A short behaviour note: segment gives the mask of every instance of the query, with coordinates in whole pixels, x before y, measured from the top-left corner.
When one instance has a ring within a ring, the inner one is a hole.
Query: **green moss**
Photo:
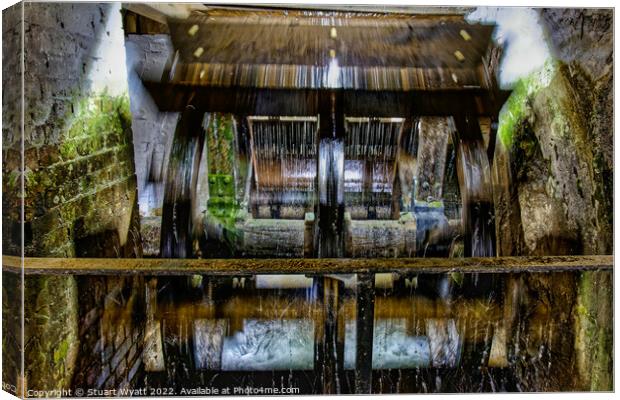
[[[461,286],[462,286],[464,278],[464,274],[462,273],[455,272],[450,274],[450,277],[454,283],[460,287]]]
[[[234,165],[234,147],[235,149],[234,132],[235,126],[233,116],[229,114],[210,113],[206,131],[206,135],[208,152],[209,174],[226,174],[232,176]]]
[[[209,174],[209,190],[210,196],[215,197],[221,197],[225,196],[234,197],[235,193],[234,179],[232,175],[224,174]]]
[[[613,332],[612,325],[613,321],[611,300],[613,296],[611,274],[603,272],[583,272],[579,278],[578,295],[578,302],[576,308],[576,320],[579,333],[577,343],[579,349],[582,353],[582,359],[579,363],[585,390],[612,390],[612,362],[611,357],[613,346]]]
[[[124,136],[127,129],[131,127],[131,117],[128,94],[113,97],[105,93],[77,100],[74,107],[77,111],[67,120],[63,140],[59,147],[60,154],[63,160],[69,160],[81,155],[86,155],[94,153],[105,147],[107,138],[113,139]]]
[[[69,348],[69,344],[67,340],[65,338],[54,351],[53,358],[55,364],[60,364],[66,357],[68,353]]]
[[[443,201],[432,201],[428,203],[428,206],[432,208],[443,208]]]
[[[5,179],[4,183],[6,191],[15,192],[17,191],[21,183],[20,179],[21,175],[18,170],[14,170],[5,175]]]
[[[223,240],[229,248],[233,249],[240,233],[235,228],[235,223],[241,208],[236,196],[234,173],[235,124],[232,114],[211,113],[207,124],[206,135],[208,153],[209,187],[209,198],[207,206],[207,216],[211,223],[221,227]]]
[[[559,65],[557,61],[549,60],[540,70],[532,72],[531,74],[521,79],[516,83],[510,96],[500,111],[499,118],[498,135],[504,146],[509,149],[513,142],[513,135],[516,128],[523,120],[527,119],[529,111],[529,103],[534,95],[540,90],[548,85],[555,74]]]
[[[76,97],[73,103],[73,112],[66,115],[64,119],[58,123],[60,132],[53,157],[46,157],[37,160],[38,164],[35,170],[26,169],[24,176],[25,181],[26,217],[29,220],[47,213],[49,209],[88,191],[93,190],[97,184],[106,182],[124,174],[123,167],[125,161],[132,162],[133,156],[131,145],[131,117],[128,94],[117,96],[110,96],[106,92],[85,97]],[[19,185],[19,172],[10,174],[10,183]],[[69,217],[61,216],[67,221],[72,221]],[[124,153],[124,148],[128,148],[128,153]]]
[[[32,276],[25,279],[25,351],[26,371],[29,387],[45,390],[46,389],[65,388],[70,385],[79,345],[78,332],[78,310],[77,287],[75,279],[69,276]]]

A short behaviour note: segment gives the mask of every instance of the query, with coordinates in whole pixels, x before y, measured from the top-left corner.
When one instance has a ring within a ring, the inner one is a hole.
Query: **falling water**
[[[450,138],[442,176],[434,177],[443,190],[429,201],[416,202],[418,158],[419,140],[413,118],[359,118],[344,115],[343,89],[362,89],[346,101],[363,103],[369,111],[387,99],[391,105],[398,96],[386,91],[365,101],[363,89],[385,90],[430,88],[437,80],[431,69],[355,67],[347,65],[345,59],[356,55],[344,52],[341,58],[317,57],[317,65],[240,65],[222,60],[207,67],[198,61],[178,73],[177,79],[218,88],[245,86],[255,88],[226,101],[237,102],[243,110],[288,111],[314,109],[317,115],[300,115],[288,112],[277,117],[240,114],[233,117],[247,125],[248,160],[247,209],[230,218],[236,223],[243,219],[304,227],[307,220],[313,224],[314,257],[345,257],[349,227],[355,239],[366,242],[368,249],[351,256],[392,257],[490,257],[495,255],[495,230],[490,165],[484,142],[459,125],[460,131]],[[321,393],[328,375],[335,375],[333,391],[354,393],[358,335],[358,279],[353,276],[259,276],[240,273],[238,277],[204,277],[199,285],[161,283],[155,319],[161,322],[166,372],[147,372],[146,380],[153,386],[195,387],[203,385],[298,386],[302,393]],[[371,349],[372,390],[384,392],[448,392],[515,391],[521,388],[516,365],[530,364],[546,378],[544,365],[558,362],[546,327],[553,318],[534,306],[535,319],[504,314],[510,299],[504,297],[505,281],[491,274],[388,274],[374,278],[374,325],[367,343]],[[170,156],[162,221],[161,256],[183,258],[193,256],[192,210],[198,206],[194,192],[205,139],[200,112],[189,106],[177,127]],[[541,346],[530,360],[518,360],[536,329],[547,345]],[[321,93],[309,92],[298,103],[288,104],[285,90],[258,91],[277,87],[281,89],[322,89]],[[421,39],[407,29],[391,36],[389,46],[402,41]],[[278,228],[257,233],[260,242],[269,243]],[[330,371],[317,364],[318,351],[325,366],[340,365],[341,371]],[[219,255],[217,240],[201,256]],[[535,375],[527,388],[536,390],[541,379]],[[463,86],[475,78],[459,75],[456,80]],[[330,280],[333,292],[326,294],[324,280]],[[260,27],[271,38],[268,27]],[[511,323],[516,329],[505,333]],[[305,245],[306,238],[294,238]]]
[[[164,258],[192,258],[192,209],[198,205],[192,203],[192,196],[196,183],[199,163],[204,141],[204,133],[202,129],[203,115],[192,106],[188,106],[182,115],[175,131],[166,178],[162,222],[160,248],[160,256]]]
[[[462,212],[463,230],[465,237],[465,256],[488,257],[495,255],[495,237],[494,214],[492,192],[491,173],[486,151],[480,140],[466,140],[460,140],[457,155],[457,169],[462,202]]]
[[[214,379],[237,379],[234,371],[250,370],[260,382],[260,374],[272,373],[288,382],[299,383],[301,378],[296,371],[312,374],[317,300],[316,286],[309,279],[293,280],[282,286],[260,277],[232,278],[232,284],[219,280],[220,289],[209,293],[207,302],[203,294],[182,299],[171,291],[170,303],[162,303],[160,315],[166,359],[167,377],[181,387],[191,381],[204,382]],[[317,142],[318,120],[310,117],[268,118],[249,117],[255,187],[251,193],[251,206],[258,210],[254,218],[301,219],[314,205],[313,193],[318,190],[317,203],[324,208],[335,201],[337,214],[329,231],[339,224],[337,216],[344,206],[362,220],[392,220],[394,182],[397,177],[393,166],[397,158],[403,119],[347,119],[344,141],[328,137]],[[424,299],[431,299],[446,309],[447,315],[458,315],[460,304],[472,298],[466,288],[487,277],[441,278],[419,275],[414,286],[407,285],[403,278],[389,278],[389,289],[376,289],[383,300],[377,302],[373,349],[373,366],[379,386],[385,390],[475,390],[476,383],[496,389],[503,384],[494,377],[464,378],[467,366],[484,361],[494,337],[488,332],[493,321],[415,316],[425,313]],[[183,116],[175,134],[168,177],[162,231],[162,257],[180,257],[191,255],[191,225],[192,189],[203,144],[202,120],[190,106]],[[456,157],[448,158],[447,170],[457,170],[463,202],[464,234],[470,242],[471,256],[493,255],[492,211],[489,207],[489,169],[485,150],[476,142],[460,141]],[[352,390],[353,380],[349,375],[355,367],[355,314],[345,314],[343,381],[337,384],[342,392]],[[245,292],[260,305],[252,311],[237,304],[240,320],[213,319],[213,311],[205,311],[219,304],[225,311],[231,295]],[[438,243],[452,243],[460,230],[445,225]],[[355,280],[343,292],[343,301],[355,302]],[[425,368],[450,365],[445,374],[427,374]],[[266,297],[269,290],[277,292],[280,300],[270,305]],[[447,256],[449,246],[435,247],[435,254]],[[403,382],[406,376],[413,378],[414,388]],[[468,337],[483,338],[468,344]],[[323,254],[336,254],[336,247]],[[397,377],[387,371],[399,370]],[[337,176],[345,179],[343,184],[338,183]],[[388,251],[384,256],[400,256]],[[353,211],[362,206],[364,211]]]

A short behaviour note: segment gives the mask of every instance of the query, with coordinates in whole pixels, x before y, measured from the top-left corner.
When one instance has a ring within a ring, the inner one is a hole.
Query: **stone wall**
[[[612,91],[613,45],[613,11],[606,10],[551,9],[539,12],[553,54],[544,67],[519,81],[501,112],[493,166],[493,177],[496,217],[497,248],[499,256],[613,254],[613,95]],[[523,277],[520,293],[520,311],[526,316],[539,309],[551,310],[555,335],[519,342],[513,358],[525,390],[544,387],[554,391],[568,384],[579,390],[612,390],[612,369],[611,354],[612,349],[611,274],[607,272],[588,272],[577,275],[553,274],[549,276],[534,274]],[[551,349],[561,356],[544,368],[527,368],[520,360],[538,360],[541,349]],[[549,380],[562,376],[568,377],[570,382]]]
[[[2,150],[3,154],[2,205],[2,234],[4,255],[21,255],[20,243],[22,234],[20,215],[21,181],[20,177],[21,163],[21,79],[21,61],[19,56],[22,48],[22,4],[17,4],[2,11],[2,63]],[[21,395],[21,380],[22,372],[21,353],[23,349],[23,336],[21,319],[22,311],[21,289],[23,282],[21,275],[3,271],[2,284],[2,374],[3,390],[15,395]],[[10,169],[5,166],[10,162]]]
[[[570,81],[576,92],[579,109],[583,114],[586,133],[585,140],[591,151],[595,198],[591,208],[596,210],[595,220],[598,227],[591,229],[600,232],[597,238],[601,245],[592,250],[596,254],[612,254],[613,250],[613,134],[613,60],[613,9],[569,9],[553,8],[542,10],[541,15],[547,30],[554,55],[566,65]]]
[[[518,83],[500,116],[500,122],[495,183],[499,196],[496,201],[502,209],[498,214],[498,231],[514,235],[509,241],[504,235],[502,253],[555,254],[612,254],[613,200],[613,95],[612,85],[613,51],[612,10],[549,9],[540,11],[543,23],[549,33],[549,40],[554,56],[541,71],[536,72]],[[522,232],[515,232],[521,227],[509,221],[516,216],[507,212],[514,201],[519,202],[523,223]],[[543,210],[545,202],[553,205]],[[510,188],[508,182],[515,183]]]
[[[120,248],[131,244],[135,234],[130,232],[131,215],[136,201],[136,180],[134,172],[132,137],[126,69],[123,60],[124,46],[119,5],[51,4],[27,3],[25,9],[25,123],[24,137],[25,149],[25,210],[26,230],[33,234],[25,239],[26,254],[71,257],[80,255],[76,241],[116,232],[120,247],[116,250],[119,255],[126,250]]]
[[[3,211],[4,251],[19,255],[20,237],[10,235],[21,228],[18,212],[22,198],[16,195],[21,180],[19,143],[24,141],[24,249],[26,256],[55,257],[141,257],[141,250],[130,111],[120,3],[30,3],[24,3],[24,130],[19,129],[20,109],[5,108],[3,130]],[[92,359],[95,349],[88,341],[100,334],[94,330],[89,337],[82,336],[84,327],[105,324],[103,310],[104,299],[112,300],[118,291],[131,300],[140,294],[134,278],[122,283],[102,279],[106,287],[89,299],[80,298],[90,293],[92,281],[64,276],[27,277],[25,284],[25,374],[26,390],[46,390],[70,387],[76,372],[89,371],[83,360]],[[124,351],[128,344],[141,343],[140,331],[123,329],[120,323],[118,332],[127,337],[112,344],[114,360],[124,358],[124,364],[109,362],[110,374],[119,375],[114,380],[101,378],[105,373],[104,369],[97,370],[104,385],[117,385],[126,379],[130,361]],[[3,62],[13,73],[9,76],[3,73],[3,103],[15,102],[21,91],[21,81],[14,59],[5,57]],[[15,37],[21,29],[17,23],[9,23],[4,26],[5,36]],[[5,47],[6,54],[19,55],[9,42]],[[121,302],[122,309],[131,310],[133,305]]]

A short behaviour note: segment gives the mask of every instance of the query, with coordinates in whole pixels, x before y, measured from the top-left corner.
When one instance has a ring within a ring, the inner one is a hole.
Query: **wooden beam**
[[[592,256],[505,257],[465,258],[406,258],[372,259],[363,258],[353,259],[307,259],[299,258],[277,259],[146,259],[108,258],[104,259],[86,258],[46,258],[26,257],[23,261],[24,273],[28,275],[148,275],[190,275],[194,274],[217,275],[242,275],[265,274],[341,274],[370,272],[379,273],[394,272],[405,274],[462,272],[467,273],[514,273],[613,270],[613,254]],[[21,273],[21,257],[3,255],[3,271]]]
[[[162,24],[167,25],[167,16],[160,11],[146,4],[136,3],[123,3],[122,6],[125,9],[130,11],[134,13],[145,17]]]
[[[343,14],[333,14],[325,18],[316,13],[304,12],[273,15],[250,12],[243,15],[217,15],[213,13],[194,12],[188,19],[169,18],[172,42],[179,51],[180,59],[186,62],[247,64],[276,64],[329,65],[329,49],[337,49],[338,63],[345,66],[367,66],[376,67],[409,65],[419,67],[466,68],[475,69],[482,61],[491,43],[494,26],[489,24],[471,24],[461,15],[380,16],[376,14],[359,15]],[[336,28],[336,35],[331,35],[330,25]],[[196,48],[204,49],[196,54]],[[463,30],[468,39],[463,38]],[[458,50],[459,56],[453,54]]]
[[[236,87],[213,87],[176,83],[165,83],[144,81],[144,85],[152,96],[160,111],[183,111],[188,104],[193,104],[203,112],[216,112],[266,116],[316,116],[319,110],[322,89],[279,89]],[[343,113],[350,117],[398,117],[405,118],[415,116],[448,116],[466,112],[476,116],[496,116],[511,92],[503,91],[493,94],[483,88],[466,88],[460,89],[419,90],[401,91],[342,90],[343,104]]]
[[[355,382],[355,394],[372,394],[372,372],[374,317],[375,301],[375,280],[373,274],[366,273],[358,274],[358,282],[356,290],[357,309],[356,316],[356,345]]]
[[[315,357],[314,370],[320,378],[323,394],[342,394],[341,383],[343,381],[345,325],[340,303],[342,301],[341,294],[344,289],[344,283],[340,280],[325,276],[316,276],[313,281],[313,292],[317,294],[317,298],[320,305],[317,322],[315,319]]]

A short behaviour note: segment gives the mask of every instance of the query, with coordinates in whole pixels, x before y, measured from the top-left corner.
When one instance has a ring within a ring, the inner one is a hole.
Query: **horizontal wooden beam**
[[[475,68],[482,60],[491,44],[494,24],[473,24],[465,20],[464,15],[392,15],[337,13],[327,16],[319,12],[302,11],[298,12],[263,13],[254,11],[235,13],[197,12],[192,13],[188,19],[169,19],[171,39],[183,62],[250,64],[290,64],[325,65],[330,62],[330,49],[341,65],[358,66],[396,66],[411,65],[421,67],[458,67]]]
[[[211,87],[241,87],[275,89],[327,89],[340,88],[354,90],[388,91],[439,90],[464,90],[470,88],[492,89],[482,66],[475,68],[453,68],[433,67],[429,68],[398,66],[338,66],[294,64],[247,64],[187,63],[177,62],[171,74],[171,83]]]
[[[145,80],[144,84],[155,101],[160,111],[183,111],[187,105],[191,104],[205,112],[220,112],[247,115],[272,116],[313,116],[318,115],[322,89],[270,89],[260,88],[195,86],[188,84],[149,82]],[[343,113],[350,117],[395,117],[406,118],[414,116],[448,116],[462,114],[496,117],[511,92],[501,91],[496,93],[480,88],[425,91],[424,90],[394,91],[343,90]]]
[[[26,258],[22,261],[20,257],[3,255],[3,271],[20,272],[23,264],[23,272],[28,275],[180,275],[201,274],[219,276],[266,274],[339,274],[372,272],[377,273],[394,272],[404,274],[461,272],[466,273],[516,273],[594,270],[613,270],[613,255],[587,256],[511,257],[467,258],[406,258],[372,259],[363,258],[349,259],[185,259],[133,259],[53,258]]]

